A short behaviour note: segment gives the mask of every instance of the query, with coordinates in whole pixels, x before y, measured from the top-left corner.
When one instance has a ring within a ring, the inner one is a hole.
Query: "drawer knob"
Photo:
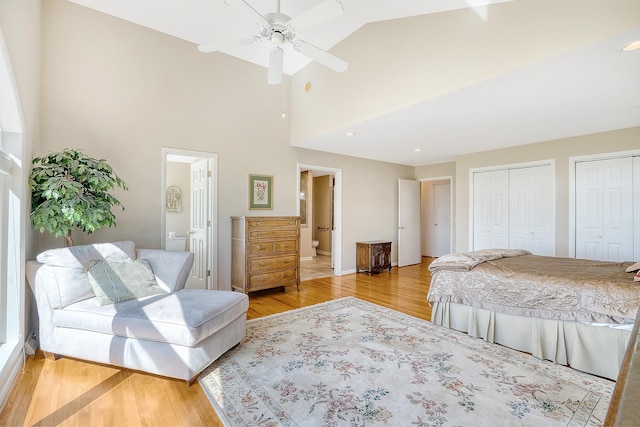
[[[260,263],[259,261],[259,266],[264,266],[267,264],[263,261],[261,261]]]
[[[260,245],[258,245],[257,244],[256,249],[259,250],[265,249],[266,248]]]
[[[262,234],[259,232],[257,232],[256,235],[259,236]]]

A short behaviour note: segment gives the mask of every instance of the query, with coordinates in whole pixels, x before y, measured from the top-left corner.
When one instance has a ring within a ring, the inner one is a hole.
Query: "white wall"
[[[220,53],[205,54],[198,52],[195,45],[68,2],[43,2],[42,109],[42,151],[57,150],[67,147],[83,149],[88,155],[105,158],[128,185],[129,192],[115,192],[126,208],[117,212],[117,228],[99,230],[91,236],[73,235],[77,243],[131,239],[140,247],[160,247],[160,168],[161,146],[218,153],[219,159],[219,201],[218,219],[219,287],[224,290],[230,283],[231,215],[256,215],[247,208],[248,174],[274,175],[274,210],[258,214],[289,215],[297,213],[297,162],[343,168],[343,270],[355,270],[355,240],[381,238],[396,241],[397,178],[412,179],[414,168],[294,148],[289,145],[289,121],[281,118],[282,87],[265,84],[265,69]],[[38,250],[62,245],[47,235],[38,238]]]
[[[291,100],[295,116],[292,122],[291,140],[294,144],[414,105],[512,71],[551,57],[637,27],[640,5],[638,1],[581,0],[578,8],[575,1],[565,0],[508,1],[479,9],[481,13],[472,8],[368,24],[334,47],[330,52],[349,61],[349,72],[336,73],[316,63],[312,63],[292,77]],[[304,90],[306,82],[310,82],[312,89],[308,92]]]
[[[1,122],[3,129],[12,133],[2,137],[2,150],[12,155],[12,176],[6,179],[9,183],[4,190],[8,192],[9,206],[3,209],[7,216],[5,225],[9,231],[2,243],[5,249],[3,267],[7,269],[2,272],[6,281],[2,280],[2,291],[6,298],[0,298],[0,304],[9,304],[5,319],[10,325],[7,330],[6,344],[0,346],[0,411],[20,369],[22,358],[22,343],[31,328],[31,319],[34,310],[30,291],[26,285],[24,270],[25,255],[33,252],[32,237],[28,223],[29,195],[27,187],[27,178],[33,144],[38,140],[40,25],[40,2],[31,2],[20,0],[1,0],[0,5],[0,41],[4,55],[9,62],[13,80],[11,85],[18,98],[18,121],[10,125],[6,124],[4,113]],[[0,110],[7,111],[5,107],[16,110],[16,101],[3,91]],[[4,307],[0,312],[5,312]],[[15,323],[17,317],[17,329]]]

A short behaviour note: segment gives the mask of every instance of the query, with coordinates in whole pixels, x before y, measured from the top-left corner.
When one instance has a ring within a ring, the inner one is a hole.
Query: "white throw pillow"
[[[101,305],[105,305],[142,297],[160,294],[165,292],[157,283],[149,261],[145,260],[122,262],[92,261],[87,271],[88,278],[98,301]]]

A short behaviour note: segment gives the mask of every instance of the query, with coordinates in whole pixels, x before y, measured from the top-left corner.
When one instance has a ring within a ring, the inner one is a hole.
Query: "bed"
[[[640,281],[640,273],[626,271],[640,266],[629,262],[607,262],[533,255],[525,250],[509,250],[489,249],[473,252],[449,254],[434,260],[429,267],[432,277],[427,299],[432,307],[432,321],[436,324],[461,331],[488,341],[533,354],[539,358],[548,360],[596,375],[616,380],[640,303],[640,282],[634,281],[634,276]]]

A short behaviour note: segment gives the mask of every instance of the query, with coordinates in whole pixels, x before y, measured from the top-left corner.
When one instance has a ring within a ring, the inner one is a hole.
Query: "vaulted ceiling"
[[[630,127],[640,126],[640,50],[625,53],[620,48],[630,41],[640,40],[640,2],[621,0],[451,0],[342,0],[344,14],[297,36],[346,60],[351,65],[344,73],[327,72],[293,49],[285,50],[284,69],[297,87],[308,83],[324,94],[312,99],[301,91],[292,93],[292,145],[414,166],[451,160],[462,154]],[[70,0],[77,3],[191,42],[194,46],[257,34],[257,14],[275,12],[278,0],[247,0],[251,8],[237,0]],[[256,44],[209,54],[228,54],[267,67],[269,46]],[[281,12],[293,17],[319,4],[320,0],[281,0]]]

